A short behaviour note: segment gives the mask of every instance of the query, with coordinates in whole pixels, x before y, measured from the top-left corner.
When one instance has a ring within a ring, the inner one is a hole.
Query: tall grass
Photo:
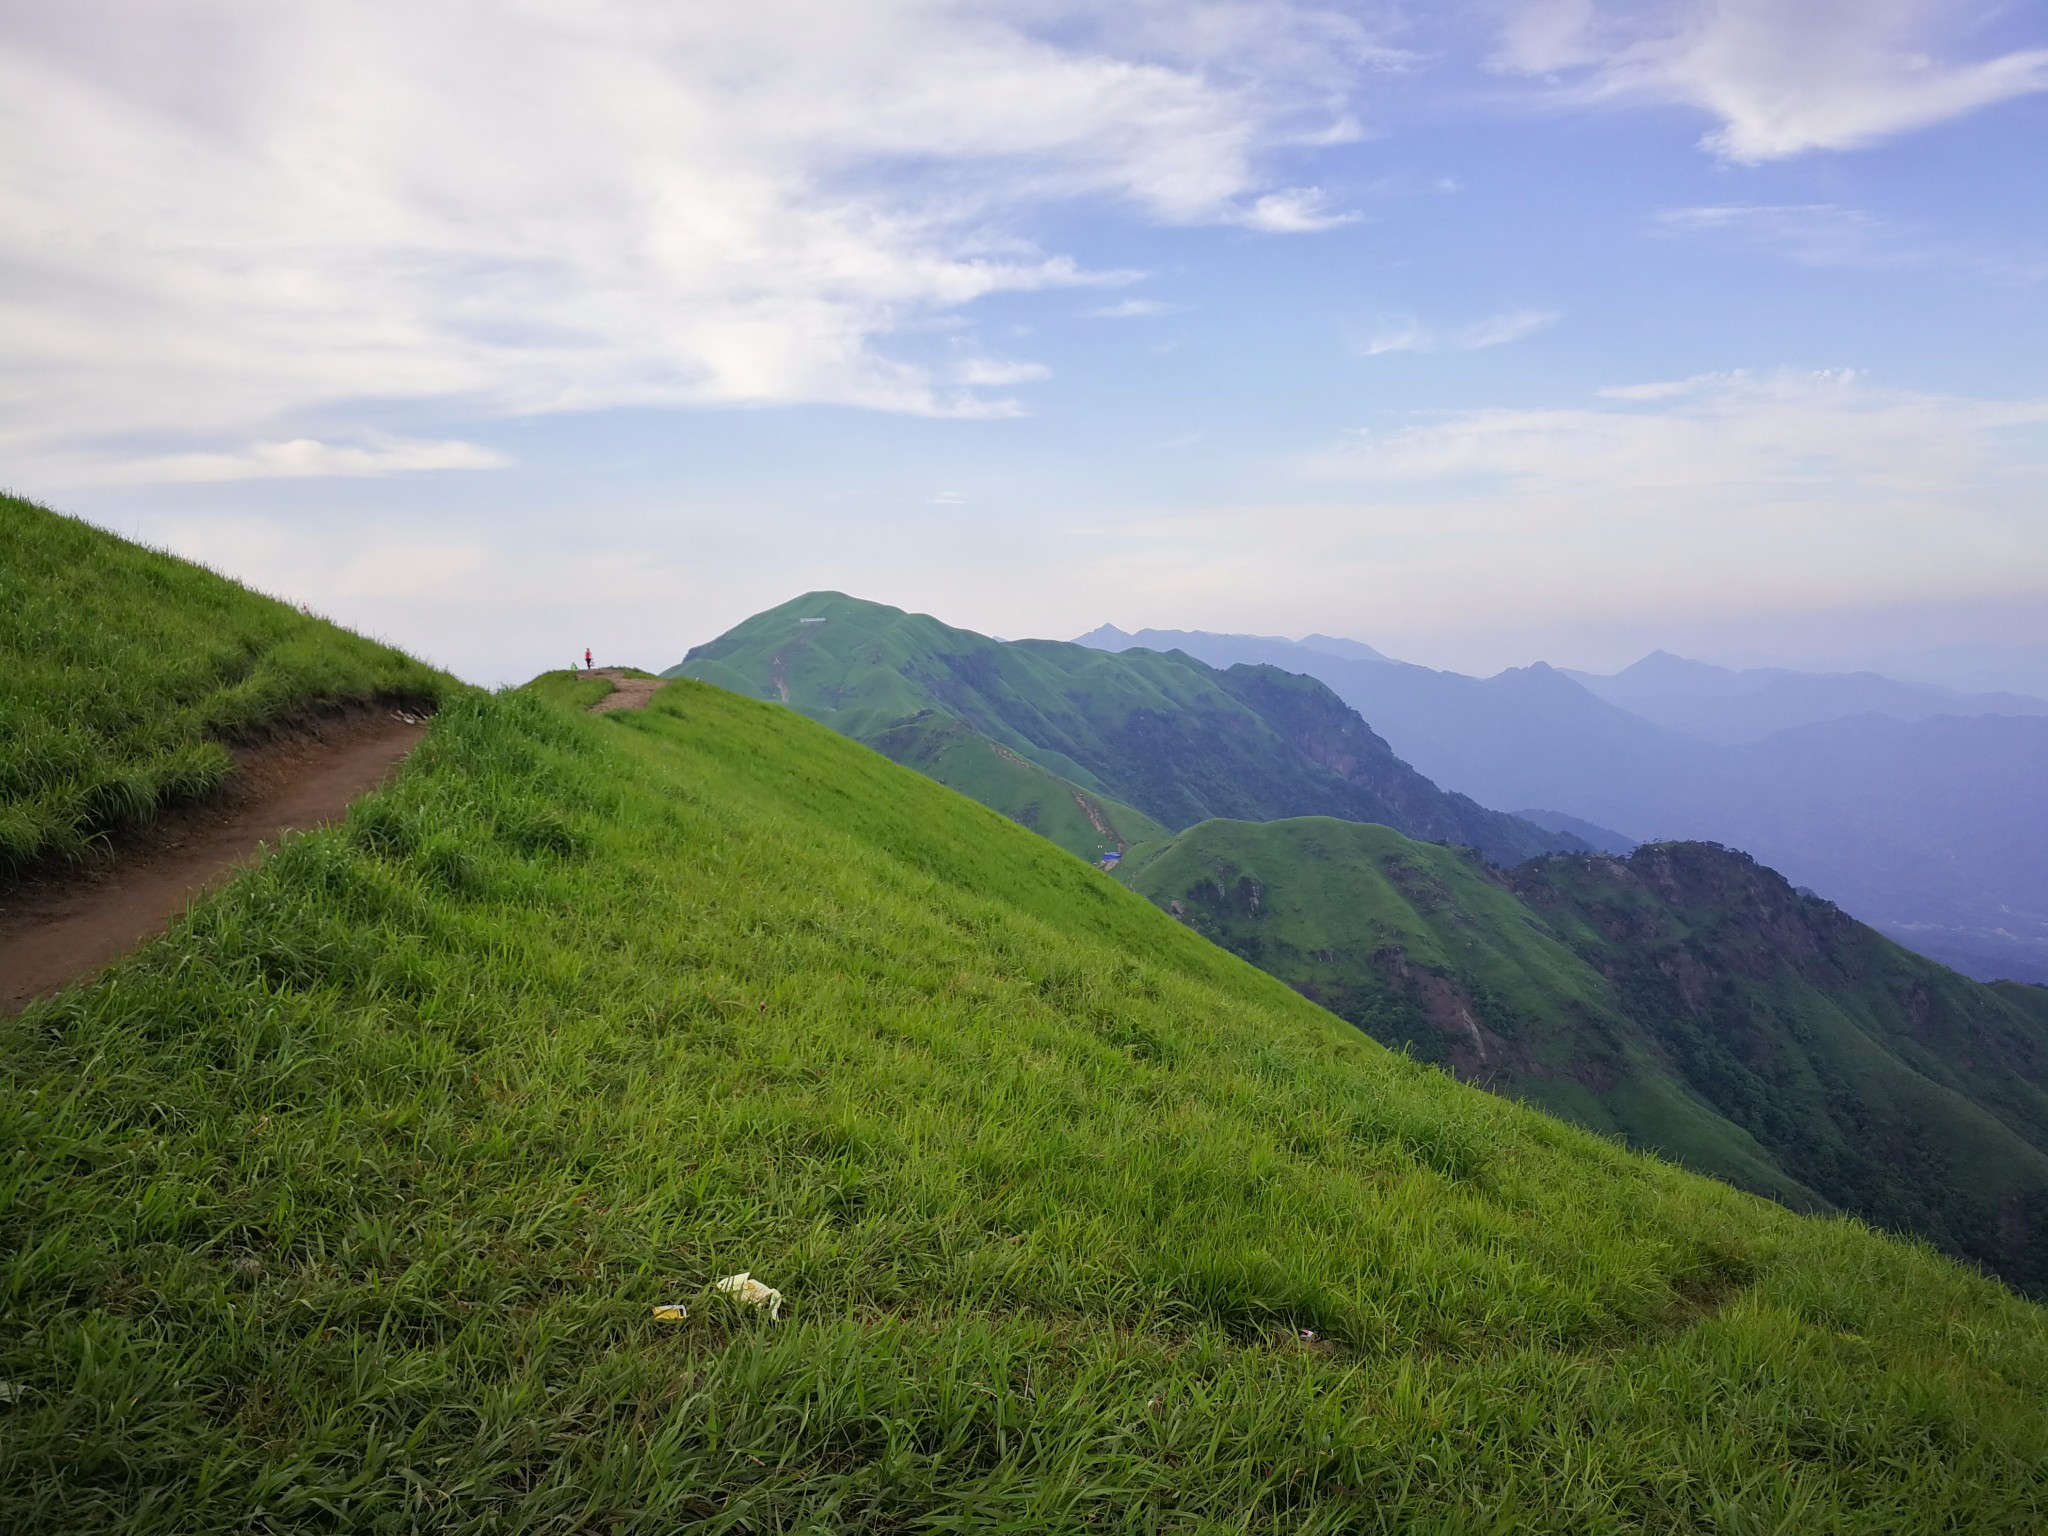
[[[1931,1253],[1844,1222],[1806,1219],[1579,1132],[1389,1053],[1046,842],[791,712],[682,681],[639,714],[592,718],[532,695],[455,700],[400,779],[337,829],[297,839],[109,976],[0,1028],[0,1528],[43,1531],[1125,1531],[2032,1532],[2048,1518],[2048,1334],[2043,1312]],[[709,1289],[744,1268],[790,1298],[779,1325]]]
[[[195,799],[218,787],[233,765],[225,746],[298,718],[324,704],[389,695],[435,698],[449,680],[390,647],[376,644],[177,559],[119,540],[21,498],[0,495],[0,878],[45,861],[81,858],[99,834],[149,820],[165,805]]]

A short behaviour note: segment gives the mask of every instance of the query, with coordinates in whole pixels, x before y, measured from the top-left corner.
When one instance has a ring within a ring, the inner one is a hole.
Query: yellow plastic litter
[[[741,1272],[719,1280],[715,1285],[718,1290],[735,1296],[738,1300],[759,1308],[766,1308],[772,1321],[779,1321],[779,1315],[784,1299],[780,1292],[752,1278],[749,1272]]]
[[[653,1319],[661,1321],[680,1321],[687,1318],[687,1307],[681,1304],[664,1304],[653,1307]]]

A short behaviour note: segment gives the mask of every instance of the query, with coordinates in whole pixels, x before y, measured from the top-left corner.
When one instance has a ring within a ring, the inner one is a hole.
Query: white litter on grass
[[[10,1382],[0,1381],[0,1402],[11,1402],[19,1400],[27,1395],[29,1388],[22,1384]]]
[[[779,1321],[779,1315],[784,1299],[781,1293],[752,1278],[749,1272],[741,1272],[716,1281],[716,1288],[758,1308],[766,1308],[772,1321]]]
[[[687,1307],[683,1303],[655,1305],[652,1315],[654,1320],[667,1321],[682,1321],[688,1317]]]

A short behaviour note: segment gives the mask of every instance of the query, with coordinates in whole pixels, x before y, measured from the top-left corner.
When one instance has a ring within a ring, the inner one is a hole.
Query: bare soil
[[[145,829],[120,839],[103,865],[0,885],[0,1016],[15,1013],[32,1000],[90,975],[165,930],[199,895],[220,884],[288,832],[310,829],[340,816],[354,799],[381,783],[423,737],[426,721],[409,709],[385,704],[335,712],[263,743],[236,749],[237,767],[224,791],[205,803],[170,812]]]
[[[667,679],[636,676],[622,669],[606,668],[592,671],[583,675],[612,681],[615,691],[591,706],[589,712],[602,713],[645,708],[654,693],[666,685]]]

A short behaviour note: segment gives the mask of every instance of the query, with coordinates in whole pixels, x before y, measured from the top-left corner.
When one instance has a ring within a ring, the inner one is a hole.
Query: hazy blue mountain
[[[1345,660],[1400,665],[1362,642],[1313,634],[1298,642],[1277,636],[1221,635],[1195,631],[1145,629],[1132,634],[1106,624],[1071,643],[1112,652],[1143,648],[1166,653],[1176,649],[1218,668],[1242,663],[1286,666],[1303,651]],[[1296,665],[1289,670],[1306,670]]]
[[[1398,755],[1439,785],[1494,806],[1539,807],[1545,816],[1574,818],[1637,840],[1695,839],[1737,847],[1910,946],[1979,978],[2048,982],[2048,716],[1994,714],[1901,720],[1872,713],[1812,723],[1739,744],[1712,743],[1656,723],[1595,694],[1571,675],[1542,664],[1478,678],[1396,662],[1348,660],[1311,647],[1270,638],[1189,635],[1179,645],[1216,666],[1253,658],[1314,676],[1360,713]],[[1648,670],[1705,689],[1734,686],[1711,669],[1673,657]]]
[[[1251,662],[1295,670],[1318,679],[1361,714],[1405,759],[1439,784],[1452,784],[1482,803],[1536,806],[1589,820],[1640,841],[1645,831],[1617,814],[1600,814],[1586,808],[1590,799],[1653,817],[1658,805],[1625,792],[1633,785],[1688,774],[1701,756],[1699,744],[1602,700],[1558,670],[1542,664],[1483,679],[1381,658],[1354,659],[1286,639],[1147,629],[1134,636],[1115,631],[1115,650],[1165,643],[1218,668]],[[1101,629],[1077,642],[1109,648]]]
[[[1600,698],[1660,725],[1712,742],[1738,744],[1759,741],[1782,730],[1870,713],[1913,722],[1941,715],[2048,715],[2048,702],[2011,692],[1973,693],[1922,683],[1904,682],[1872,672],[1812,673],[1776,668],[1733,670],[1657,651],[1612,676],[1570,671],[1565,674]]]
[[[1870,668],[1889,676],[1951,688],[1965,692],[2008,692],[2048,699],[2048,644],[1955,644],[1893,653],[1871,660]]]
[[[1299,642],[1302,646],[1350,660],[1393,662],[1394,658],[1389,657],[1370,646],[1358,641],[1310,633]]]
[[[1597,852],[1626,857],[1640,846],[1637,840],[1583,819],[1557,812],[1540,809],[1526,809],[1514,813],[1522,818],[1548,830],[1576,836]]]

